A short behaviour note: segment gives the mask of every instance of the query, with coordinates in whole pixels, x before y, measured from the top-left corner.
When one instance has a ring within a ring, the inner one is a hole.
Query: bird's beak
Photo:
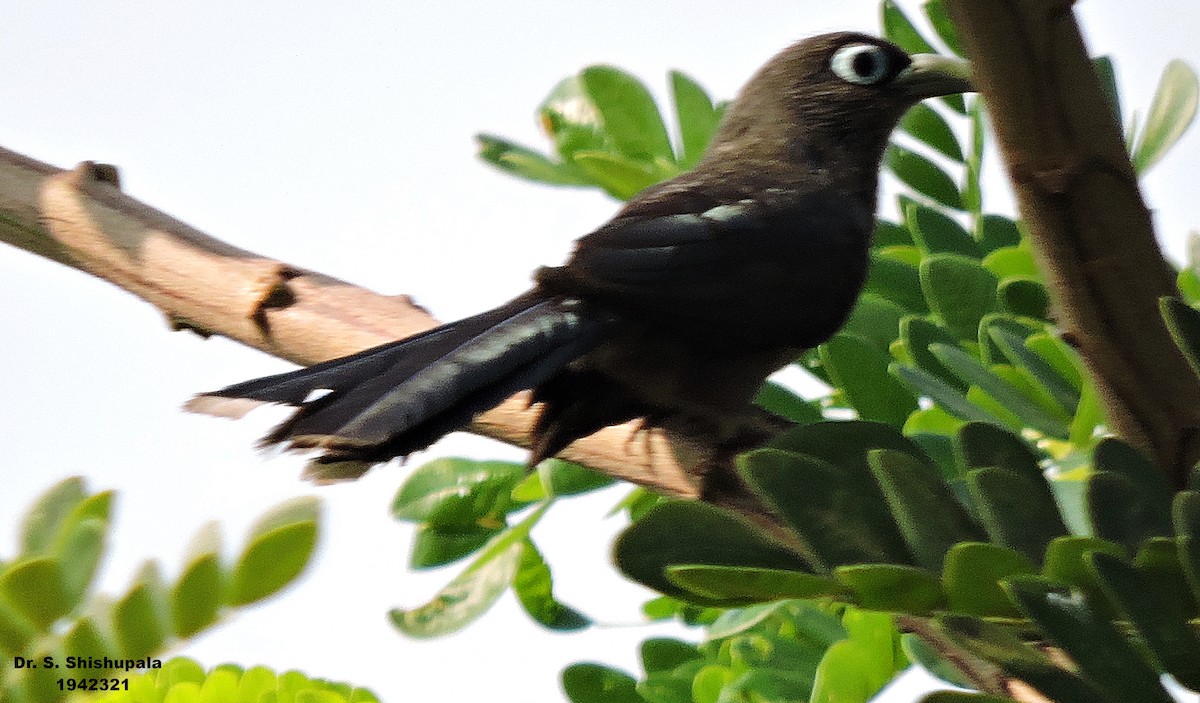
[[[913,62],[897,76],[894,83],[916,100],[952,94],[975,91],[970,76],[970,64],[964,60],[932,54],[915,54],[911,57]]]

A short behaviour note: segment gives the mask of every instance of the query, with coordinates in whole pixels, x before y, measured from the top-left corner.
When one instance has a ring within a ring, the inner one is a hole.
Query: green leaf
[[[866,609],[890,612],[898,612],[921,615],[928,614],[945,603],[945,595],[937,578],[925,570],[916,567],[891,564],[858,564],[836,567],[833,575],[850,590],[859,605]]]
[[[28,556],[38,556],[46,554],[52,550],[58,539],[63,522],[86,497],[85,485],[81,478],[72,477],[55,484],[36,500],[24,516],[21,529],[21,552]]]
[[[611,66],[591,66],[580,73],[584,89],[602,116],[604,128],[620,153],[633,159],[651,161],[655,159],[675,160],[666,127],[653,97],[640,80],[630,74]]]
[[[1164,70],[1140,135],[1132,149],[1132,162],[1137,173],[1143,173],[1164,156],[1189,128],[1196,115],[1200,86],[1195,73],[1184,61],[1172,60]]]
[[[885,0],[881,5],[881,24],[885,38],[899,46],[907,53],[936,53],[932,45],[920,33],[894,0]]]
[[[1191,305],[1200,303],[1200,276],[1195,269],[1196,263],[1193,261],[1188,268],[1180,270],[1176,278],[1176,285],[1185,302]]]
[[[121,656],[135,659],[149,656],[161,650],[169,633],[170,619],[165,587],[156,566],[149,562],[142,569],[136,581],[127,594],[114,604],[112,612],[112,625]]]
[[[454,562],[478,550],[489,540],[504,529],[503,523],[497,526],[468,525],[464,526],[446,526],[422,524],[417,527],[410,549],[409,568],[416,570],[433,568]]]
[[[688,591],[710,599],[737,602],[763,602],[775,600],[812,598],[847,593],[836,580],[802,571],[751,567],[694,565],[668,566],[665,573],[669,580]]]
[[[1200,613],[1200,604],[1193,595],[1183,568],[1176,539],[1154,538],[1144,544],[1134,560],[1134,564],[1151,579],[1166,593],[1169,600],[1183,609],[1185,618],[1191,619]]]
[[[640,647],[641,660],[643,668],[647,673],[664,672],[673,670],[685,663],[704,658],[695,645],[677,639],[661,637],[654,637],[643,641]]]
[[[650,672],[637,686],[637,691],[643,699],[657,703],[693,703],[692,695],[695,688],[695,677],[705,666],[703,661],[697,660],[680,667],[679,671],[661,672]]]
[[[756,405],[774,414],[798,424],[807,424],[823,419],[819,408],[810,402],[783,386],[774,382],[768,381],[760,389],[754,401]]]
[[[1159,527],[1163,536],[1172,536],[1173,532],[1170,518],[1174,493],[1167,484],[1164,476],[1146,456],[1129,444],[1115,437],[1110,437],[1101,441],[1094,450],[1094,463],[1097,471],[1109,471],[1123,476],[1137,486],[1145,495],[1150,504],[1150,509],[1157,515],[1161,515],[1163,520]]]
[[[905,432],[906,436],[917,444],[925,454],[939,470],[944,480],[950,483],[962,480],[960,467],[956,464],[951,436],[960,429],[961,423],[948,415],[941,413],[948,421],[954,423],[948,432]],[[930,412],[941,412],[934,408],[929,408]]]
[[[872,239],[872,246],[877,249],[894,246],[914,245],[911,235],[905,226],[877,218]]]
[[[562,687],[568,699],[573,703],[644,703],[644,699],[636,691],[636,679],[622,671],[596,663],[577,663],[569,666],[563,670],[561,677]]]
[[[523,465],[511,462],[493,461],[477,461],[461,458],[443,458],[426,463],[412,473],[397,492],[392,504],[392,513],[397,519],[448,527],[477,527],[502,528],[505,513],[517,507],[511,499],[511,492],[527,471]]]
[[[573,155],[574,162],[598,185],[611,195],[620,200],[628,200],[639,192],[671,175],[659,169],[633,160],[622,155],[599,151],[584,151],[580,150]]]
[[[1200,493],[1191,490],[1179,492],[1175,497],[1172,514],[1177,540],[1180,563],[1195,596],[1200,600]]]
[[[954,181],[945,171],[928,159],[912,151],[891,143],[884,154],[884,164],[897,178],[917,192],[944,206],[959,210],[965,209],[960,191]]]
[[[927,396],[947,412],[964,420],[997,424],[1002,422],[990,413],[971,402],[958,390],[927,371],[913,367],[893,363],[890,368],[891,372],[923,395]]]
[[[888,374],[889,356],[866,340],[846,334],[837,334],[819,347],[822,362],[834,383],[844,394],[848,402],[857,412],[861,419],[887,423],[901,428],[909,414],[917,409],[916,399],[909,390]]]
[[[876,248],[877,253],[881,256],[901,262],[915,267],[919,265],[924,255],[921,248],[915,245],[899,245]]]
[[[219,701],[233,701],[237,694],[239,675],[231,670],[214,670],[205,678],[200,690],[200,703],[215,703]],[[313,697],[307,700],[298,695],[296,700],[305,700],[305,703],[335,703],[346,703],[346,698],[331,691],[312,691]]]
[[[1051,436],[1065,438],[1069,431],[1067,426],[1058,418],[1048,413],[1008,382],[985,367],[976,359],[957,347],[941,344],[935,344],[929,349],[937,358],[963,380],[979,387],[982,391],[1016,415],[1026,425]]]
[[[553,593],[553,582],[549,567],[532,541],[525,539],[516,574],[513,580],[513,588],[521,605],[532,618],[549,629],[563,631],[579,630],[592,624],[589,618],[556,600]]]
[[[720,615],[708,628],[706,635],[708,642],[730,637],[749,630],[781,610],[786,601],[774,601],[774,602],[752,605],[741,608],[732,608],[724,610]],[[844,631],[837,638],[844,637]]]
[[[613,485],[615,480],[596,471],[572,462],[552,458],[544,461],[535,472],[530,472],[512,489],[511,498],[519,505],[544,500],[548,497],[566,497],[584,494]],[[547,485],[550,491],[547,495]]]
[[[652,508],[668,500],[664,497],[640,487],[634,487],[609,511],[609,517],[625,510],[631,523],[639,520]]]
[[[874,251],[870,255],[870,265],[864,292],[876,295],[893,303],[910,312],[917,313],[926,313],[929,309],[921,287],[919,271],[917,267],[891,259]]]
[[[734,674],[728,667],[716,665],[709,665],[702,668],[696,675],[693,681],[691,699],[695,703],[719,703],[722,691],[734,681]]]
[[[1030,267],[1019,272],[1025,275],[1037,276],[1036,266],[1026,250],[1022,247],[1018,249],[1022,241],[1021,233],[1016,222],[1004,216],[995,214],[985,214],[980,217],[979,224],[979,245],[984,251],[989,253],[989,257],[993,254],[1014,249],[1023,252]]]
[[[1038,281],[1031,278],[1015,277],[1007,277],[1000,282],[998,292],[998,300],[1000,309],[1013,314],[1044,320],[1049,320],[1050,299],[1045,287]]]
[[[828,651],[819,666],[810,700],[814,703],[867,703],[888,679],[881,682],[876,670],[878,665],[871,650],[858,642],[842,641],[834,644]]]
[[[0,597],[15,608],[23,617],[43,631],[48,630],[53,623],[71,610],[72,601],[62,586],[62,576],[58,560],[52,557],[38,557],[20,561],[7,567],[0,576]]]
[[[432,638],[458,631],[487,611],[512,583],[518,568],[523,549],[523,538],[516,538],[515,531],[511,528],[493,538],[470,565],[438,592],[436,596],[426,604],[413,609],[393,609],[388,614],[394,626],[403,633],[413,638]]]
[[[1038,272],[1033,258],[1025,247],[1013,246],[1005,246],[991,251],[983,260],[983,266],[993,273],[999,280],[1014,277],[1026,277],[1034,279],[1038,279]]]
[[[255,666],[244,672],[239,683],[239,702],[262,701],[262,697],[270,691],[274,691],[277,685],[277,678],[274,671],[261,666]],[[266,703],[272,699],[268,698],[263,703]]]
[[[1073,470],[1065,472],[1056,472],[1055,476],[1047,479],[1064,524],[1068,527],[1071,534],[1085,536],[1091,536],[1091,525],[1088,516],[1085,496],[1087,481],[1090,477],[1090,469],[1081,466]],[[1080,453],[1068,456],[1076,462],[1086,461]]]
[[[1118,126],[1124,123],[1120,101],[1119,91],[1117,86],[1113,61],[1108,55],[1092,58],[1092,65],[1104,94],[1111,106]]]
[[[603,129],[603,120],[598,110],[584,89],[581,77],[575,74],[559,82],[539,107],[538,111],[543,129],[554,141],[559,154],[569,161],[576,151],[608,151],[612,147]]]
[[[116,644],[110,640],[91,617],[83,617],[75,622],[63,639],[63,653],[68,656],[81,657],[102,658],[107,657],[111,659],[119,657]]]
[[[995,311],[997,282],[994,276],[973,259],[953,254],[936,254],[925,258],[919,268],[921,287],[933,310],[943,322],[946,328],[963,340],[975,340],[980,321],[987,313]]]
[[[652,509],[619,536],[614,546],[614,559],[621,572],[636,581],[665,594],[691,600],[696,600],[668,579],[664,572],[667,566],[699,564],[722,566],[744,566],[804,570],[804,566],[797,556],[786,550],[758,530],[734,515],[707,504],[692,502],[663,503]]]
[[[1084,379],[1081,373],[1080,362],[1076,353],[1060,339],[1046,333],[1035,333],[1026,338],[1025,343],[1028,348],[1033,351],[1054,368],[1056,372],[1074,388],[1082,392],[1084,385]]]
[[[233,571],[229,602],[233,605],[242,605],[257,601],[275,593],[296,578],[306,566],[315,546],[317,536],[319,515],[319,501],[312,497],[299,497],[281,504],[264,515],[251,529],[249,537]]]
[[[1145,490],[1123,475],[1108,471],[1097,471],[1088,481],[1086,493],[1089,515],[1094,532],[1098,537],[1122,544],[1132,551],[1136,551],[1144,541],[1152,537],[1171,535],[1169,507],[1153,505]]]
[[[916,316],[909,316],[901,321],[901,337],[904,341],[916,366],[933,375],[943,382],[961,392],[965,392],[969,385],[963,381],[929,351],[929,347],[935,343],[954,345],[959,342],[951,333],[941,326]]]
[[[827,429],[832,423],[817,423],[790,431],[772,441],[773,445],[806,445],[807,454],[773,448],[756,450],[737,458],[739,472],[768,504],[812,549],[820,564],[828,566],[866,562],[910,563],[911,558],[900,534],[889,516],[886,502],[867,465],[867,450],[877,448],[887,448],[920,455],[920,449],[897,433],[898,442],[881,433],[871,438],[864,432],[856,437],[854,427]],[[829,445],[839,439],[846,443],[842,448]],[[796,434],[808,428],[819,428],[806,434]]]
[[[1170,334],[1194,372],[1200,375],[1200,312],[1178,299],[1170,297],[1163,297],[1159,299],[1160,311]]]
[[[956,30],[950,19],[944,0],[927,0],[923,6],[926,17],[943,43],[955,54],[964,57],[965,53],[962,47]]]
[[[545,462],[550,484],[554,496],[565,497],[581,495],[613,485],[617,481],[610,477],[576,463],[557,459],[550,459]]]
[[[1002,579],[1015,575],[1036,573],[1033,563],[1019,552],[992,544],[975,542],[966,542],[953,546],[947,553],[942,578],[949,609],[954,612],[985,617],[1015,618],[1021,616],[999,584]]]
[[[220,531],[214,523],[209,523],[193,539],[181,575],[171,590],[169,598],[172,624],[172,630],[181,637],[190,637],[214,622],[221,606],[225,600],[226,575],[220,562]]]
[[[1087,598],[1038,578],[1017,576],[1007,580],[1007,587],[1019,607],[1048,639],[1066,652],[1085,675],[1118,701],[1154,701],[1158,703],[1174,703],[1162,686],[1158,676],[1142,659],[1116,627],[1090,606]]]
[[[972,687],[972,683],[946,659],[941,656],[936,650],[914,633],[907,633],[901,636],[901,645],[903,653],[915,664],[919,666],[931,675],[950,685],[966,688]],[[1011,703],[1010,699],[996,699],[1005,703]],[[922,699],[923,703],[930,700],[928,696]]]
[[[882,351],[887,352],[890,345],[900,335],[900,321],[905,315],[904,309],[895,303],[873,294],[863,294],[859,299],[842,331],[870,341]]]
[[[1008,675],[1028,683],[1058,703],[1103,703],[1109,701],[1093,684],[1056,665],[1044,654],[1021,641],[1014,632],[1004,627],[969,616],[937,616],[935,622],[953,641],[982,659],[996,663]]]
[[[691,78],[679,71],[671,71],[669,75],[681,142],[680,167],[689,168],[699,161],[718,126],[720,117],[706,91]]]
[[[934,110],[923,103],[919,103],[911,108],[902,119],[899,125],[900,129],[917,139],[932,147],[947,157],[960,163],[965,160],[957,138],[945,119]]]
[[[969,468],[993,467],[1006,469],[1023,476],[1037,485],[1045,485],[1045,478],[1038,456],[1032,448],[1016,434],[989,424],[973,423],[963,427],[957,437],[956,447],[965,466]]]
[[[1185,686],[1194,690],[1200,687],[1200,639],[1188,626],[1184,609],[1171,598],[1171,594],[1140,569],[1122,559],[1105,553],[1090,553],[1090,564],[1102,588],[1130,619],[1165,671]]]
[[[587,185],[591,183],[577,166],[569,162],[554,161],[539,152],[496,136],[478,133],[475,137],[479,158],[501,170],[521,178],[536,182],[554,185]]]
[[[978,98],[973,99],[969,111],[961,95],[943,97],[942,100],[969,118],[968,153],[966,159],[961,190],[964,207],[972,216],[975,237],[980,243],[984,252],[990,251],[990,246],[985,246],[983,223],[982,167],[983,119],[981,107],[982,100]],[[956,101],[948,100],[957,97]],[[963,109],[957,109],[960,104]]]
[[[1036,382],[1063,411],[1073,415],[1080,401],[1080,392],[1050,364],[1028,347],[1026,341],[1011,331],[998,326],[988,326],[988,332],[990,337],[1000,348],[1009,359],[1025,373],[1031,382]]]
[[[848,639],[834,643],[823,657],[817,670],[810,701],[821,701],[826,703],[867,702],[907,664],[897,644],[898,634],[889,616],[878,613],[868,613],[857,610],[848,610],[844,618],[849,634]]]
[[[957,221],[938,211],[901,196],[900,200],[906,223],[917,245],[928,254],[944,253],[961,255],[979,260],[981,253],[978,246],[971,236]]]
[[[104,543],[108,525],[106,520],[95,518],[88,518],[71,526],[63,538],[62,546],[57,550],[59,554],[58,563],[62,580],[62,591],[70,605],[68,609],[72,610],[79,606],[91,584],[104,551]]]
[[[977,342],[979,346],[977,355],[987,366],[1009,365],[1009,358],[992,337],[990,333],[993,328],[1002,329],[1011,333],[1021,340],[1033,333],[1035,328],[1008,313],[987,313],[981,320],[979,325]],[[1048,395],[1042,392],[1039,397],[1044,397]]]
[[[1033,563],[1040,563],[1049,544],[1056,538],[1068,533],[1060,517],[1054,500],[1044,480],[1035,482],[1026,476],[1006,469],[989,467],[968,472],[967,485],[980,520],[992,540],[1001,545],[1011,548],[1024,555]]]
[[[6,598],[0,597],[0,651],[12,656],[24,653],[32,640],[38,635],[38,628],[6,602]]]
[[[882,449],[873,451],[869,455],[870,465],[883,491],[893,517],[918,563],[927,569],[940,571],[947,551],[958,542],[984,539],[984,533],[971,519],[957,502],[945,484],[939,469],[930,462],[918,460],[904,453]]]
[[[906,435],[921,443],[928,438],[953,435],[965,422],[935,405],[926,409],[919,410],[911,415],[905,424],[903,431]],[[939,465],[944,465],[939,459]]]
[[[513,582],[531,529],[540,521],[553,502],[547,500],[517,524],[499,533],[487,542],[472,562],[425,605],[410,610],[396,608],[388,613],[396,629],[412,637],[429,638],[445,635],[461,629],[487,611]]]
[[[1088,553],[1101,552],[1124,558],[1129,557],[1122,545],[1092,537],[1065,536],[1054,539],[1048,547],[1042,569],[1042,575],[1048,578],[1072,586],[1085,594],[1094,606],[1099,609],[1107,616],[1115,616],[1116,610],[1110,603],[1099,584],[1086,559]]]

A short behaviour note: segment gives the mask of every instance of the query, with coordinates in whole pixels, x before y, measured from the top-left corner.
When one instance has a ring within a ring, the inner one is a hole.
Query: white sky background
[[[483,130],[542,147],[532,111],[559,79],[592,62],[614,63],[643,77],[662,96],[669,68],[684,69],[720,98],[730,97],[761,63],[795,39],[836,28],[878,32],[876,0],[721,2],[370,2],[333,6],[312,2],[71,2],[44,0],[0,5],[0,145],[62,167],[89,158],[121,166],[126,192],[221,239],[387,293],[409,293],[444,320],[479,312],[524,290],[533,267],[561,262],[574,239],[602,222],[617,206],[598,192],[542,189],[500,174],[476,160],[472,135]],[[174,576],[186,542],[209,519],[220,521],[231,556],[253,518],[286,497],[317,493],[326,507],[322,550],[307,578],[285,594],[243,614],[184,650],[210,666],[227,660],[290,669],[371,687],[386,700],[559,700],[557,672],[570,662],[592,658],[636,671],[636,642],[666,628],[599,627],[574,635],[551,635],[530,622],[509,595],[483,620],[457,636],[430,642],[407,641],[385,622],[388,608],[421,604],[462,567],[414,575],[404,570],[411,532],[387,517],[387,506],[405,471],[392,465],[354,484],[318,490],[299,481],[300,458],[261,458],[250,445],[278,416],[265,411],[237,424],[183,413],[178,408],[193,393],[288,368],[286,363],[224,340],[169,333],[157,311],[110,285],[0,244],[0,437],[0,554],[12,555],[19,513],[50,484],[69,474],[83,474],[93,490],[118,489],[118,512],[103,587],[121,593],[143,557],[159,558]],[[1090,0],[1078,6],[1094,52],[1115,55],[1126,109],[1146,106],[1163,64],[1179,56],[1200,67],[1200,6],[1187,0],[1124,3]],[[604,622],[630,624],[647,593],[622,581],[608,565],[608,547],[621,521],[601,518],[621,492],[564,503],[534,533],[554,569],[559,597]],[[1194,133],[1143,182],[1169,250],[1179,258],[1185,231],[1200,226],[1195,194],[1200,142]],[[475,438],[455,438],[412,463],[445,453],[520,459],[521,452]],[[1008,202],[991,183],[992,203]]]

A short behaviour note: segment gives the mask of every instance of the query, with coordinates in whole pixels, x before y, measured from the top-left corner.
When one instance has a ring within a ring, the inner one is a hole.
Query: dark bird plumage
[[[712,428],[745,412],[768,375],[836,332],[851,311],[865,279],[880,163],[889,135],[905,111],[923,98],[970,90],[961,62],[929,56],[910,57],[889,42],[856,33],[834,33],[805,40],[779,53],[753,77],[730,107],[704,158],[690,171],[638,193],[608,223],[580,239],[567,264],[538,270],[533,290],[493,310],[412,337],[296,371],[250,381],[196,397],[189,409],[236,416],[262,401],[298,406],[296,413],[264,439],[264,443],[324,450],[317,463],[380,462],[420,450],[518,391],[529,389],[543,406],[534,434],[532,463],[603,427],[641,417],[668,430],[690,425]]]

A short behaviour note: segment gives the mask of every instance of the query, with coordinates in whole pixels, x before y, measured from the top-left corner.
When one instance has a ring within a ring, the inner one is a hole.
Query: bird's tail
[[[308,470],[319,478],[336,478],[363,472],[369,465],[423,449],[449,432],[464,428],[476,414],[493,407],[512,394],[541,384],[600,342],[604,319],[587,315],[578,301],[563,297],[547,298],[529,294],[491,311],[355,354],[287,373],[251,380],[193,398],[185,407],[191,411],[238,418],[257,405],[273,403],[297,406],[297,412],[263,439],[263,445],[282,444],[291,448],[318,448],[324,452]]]

